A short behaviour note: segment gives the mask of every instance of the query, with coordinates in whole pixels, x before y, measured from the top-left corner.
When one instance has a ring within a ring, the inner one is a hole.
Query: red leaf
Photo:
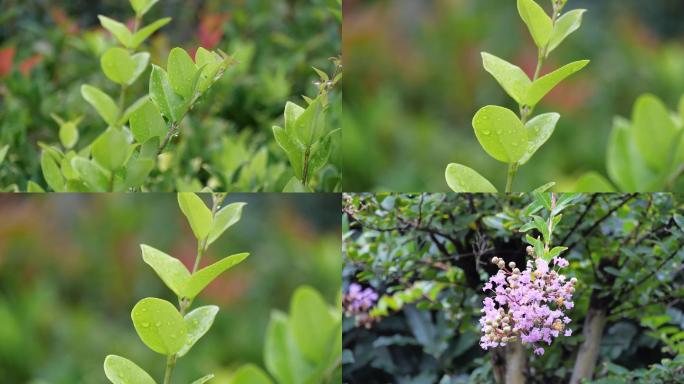
[[[38,64],[43,60],[43,56],[39,54],[33,56],[22,61],[19,65],[19,70],[22,74],[23,76],[28,77],[29,73],[33,67],[34,67]]]
[[[15,47],[11,46],[1,49],[0,50],[0,77],[5,77],[10,74],[12,70],[12,66],[15,54]]]
[[[224,33],[222,26],[224,22],[230,19],[230,15],[226,13],[220,14],[206,14],[201,17],[200,24],[198,28],[198,39],[201,46],[207,49],[212,49],[216,47],[223,37]]]

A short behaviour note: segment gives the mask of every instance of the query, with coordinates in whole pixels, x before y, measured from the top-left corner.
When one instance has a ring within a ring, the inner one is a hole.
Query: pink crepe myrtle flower
[[[342,301],[344,314],[348,317],[355,317],[357,325],[370,328],[377,319],[373,318],[369,313],[370,309],[374,306],[378,299],[378,294],[371,288],[367,288],[363,289],[358,283],[352,283],[344,296]]]
[[[558,271],[568,265],[567,260],[559,257],[554,258],[552,267],[547,261],[540,258],[528,260],[525,271],[520,271],[514,262],[510,262],[506,269],[506,262],[495,256],[492,261],[500,269],[484,286],[483,291],[494,293],[493,297],[487,296],[483,301],[482,316],[479,321],[482,329],[480,344],[483,349],[499,347],[511,342],[517,341],[533,346],[535,355],[544,355],[543,343],[550,345],[553,340],[561,335],[569,336],[573,333],[567,327],[571,320],[563,313],[574,306],[572,299],[577,279],[568,279]]]

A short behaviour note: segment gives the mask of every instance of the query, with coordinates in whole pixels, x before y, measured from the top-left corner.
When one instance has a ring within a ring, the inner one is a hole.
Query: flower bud
[[[503,332],[505,333],[509,333],[511,331],[511,327],[510,326],[506,326],[503,328]]]
[[[508,266],[510,267],[508,268],[514,269],[516,267],[516,263],[512,261],[510,262],[509,262]]]
[[[491,261],[493,264],[498,264],[499,258],[495,256],[495,257],[492,258]]]
[[[505,262],[503,260],[499,259],[498,264],[499,269],[501,269],[505,268]]]
[[[527,254],[530,256],[534,256],[534,248],[531,246],[527,246],[526,249]]]

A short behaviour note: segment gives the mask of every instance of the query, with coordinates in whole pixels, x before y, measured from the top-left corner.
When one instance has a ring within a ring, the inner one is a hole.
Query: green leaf
[[[183,292],[190,278],[190,273],[181,261],[153,247],[143,244],[142,243],[141,248],[144,262],[150,266],[167,286],[179,297],[183,297]]]
[[[326,303],[320,294],[312,288],[304,286],[297,289],[294,294],[291,302],[290,311],[290,323],[292,334],[297,345],[307,359],[313,362],[318,363],[322,362],[326,357],[331,344],[334,340],[336,330],[338,330],[336,320],[330,311]]]
[[[0,164],[1,166],[5,159],[9,149],[9,145],[5,145],[1,147],[0,148]]]
[[[318,171],[325,166],[328,161],[332,148],[332,138],[342,131],[338,128],[331,131],[320,140],[316,142],[311,146],[308,164],[308,175],[314,175]]]
[[[157,107],[153,102],[148,99],[134,112],[130,115],[130,126],[133,136],[138,143],[144,143],[155,137],[159,138],[160,142],[166,134],[167,129],[166,124]]]
[[[180,357],[185,356],[198,340],[206,334],[213,324],[215,317],[219,310],[219,307],[214,305],[210,305],[208,306],[204,306],[194,309],[184,317],[187,330],[187,337],[186,342],[182,349],[178,352],[177,356]]]
[[[608,144],[606,165],[608,174],[617,185],[622,192],[635,192],[639,191],[646,192],[645,188],[653,181],[653,177],[647,167],[645,162],[640,155],[633,138],[632,129],[629,122],[623,119],[616,118],[614,122]]]
[[[45,190],[38,184],[31,180],[27,183],[27,192],[32,193],[45,193]]]
[[[65,184],[66,182],[57,163],[54,158],[47,153],[48,152],[43,151],[41,155],[41,167],[44,178],[49,187],[53,189],[56,192],[63,192],[65,189]]]
[[[109,31],[121,44],[127,48],[135,48],[133,44],[133,35],[127,26],[117,21],[102,15],[97,15],[103,27]]]
[[[108,78],[116,83],[121,84],[130,85],[134,83],[147,67],[150,57],[149,53],[144,52],[132,55],[125,49],[118,47],[112,47],[105,52],[101,59],[101,64],[103,71]]]
[[[577,182],[574,188],[574,192],[593,193],[603,193],[616,192],[616,191],[612,184],[605,178],[601,175],[595,172],[588,172],[583,175]]]
[[[230,384],[273,384],[273,382],[263,370],[256,366],[251,364],[249,364],[241,367],[234,375]]]
[[[300,373],[306,369],[306,364],[296,346],[292,335],[288,326],[288,320],[285,315],[277,311],[273,311],[266,331],[264,350],[264,362],[267,369],[277,380],[279,384],[297,384],[302,380],[299,379]]]
[[[138,99],[126,109],[118,121],[118,125],[121,126],[125,125],[129,120],[131,115],[135,112],[144,104],[150,100],[148,93]]]
[[[559,113],[548,113],[539,115],[525,123],[525,130],[527,133],[527,150],[523,157],[517,162],[521,165],[527,163],[540,147],[550,138],[554,131],[557,123],[560,118]]]
[[[221,70],[225,70],[228,61],[216,53],[199,47],[195,55],[195,62],[198,68],[205,68],[202,72],[200,81],[198,85],[198,91],[202,93],[209,89],[217,79],[216,78]]]
[[[584,9],[576,9],[568,12],[559,17],[556,22],[546,50],[546,56],[559,46],[568,36],[580,28],[583,14],[587,11]]]
[[[129,144],[125,133],[121,129],[110,127],[92,143],[91,152],[94,160],[99,164],[110,171],[115,171],[122,167],[127,158]]]
[[[229,228],[239,221],[241,217],[243,208],[247,203],[238,202],[227,205],[217,212],[213,220],[207,241],[207,245],[211,244],[216,240]]]
[[[191,384],[203,384],[214,378],[216,376],[213,374],[208,374],[192,382]]]
[[[124,181],[126,188],[135,188],[144,184],[151,171],[154,169],[155,163],[154,159],[140,156],[138,158],[129,160],[125,167],[126,173]]]
[[[93,192],[106,192],[110,190],[110,172],[103,168],[95,162],[76,155],[71,161],[71,165],[74,170],[84,182],[89,189]]]
[[[549,260],[553,259],[554,257],[558,257],[560,254],[568,249],[568,247],[559,246],[551,249],[548,256]]]
[[[116,126],[120,111],[113,99],[108,95],[97,88],[89,85],[83,85],[81,88],[81,93],[84,99],[95,108],[98,113],[103,119],[105,122],[111,126]]]
[[[155,103],[161,113],[171,122],[178,122],[184,114],[186,109],[186,103],[173,91],[169,82],[167,73],[161,68],[155,65],[152,65],[152,72],[150,76],[150,80],[149,91],[151,100]]]
[[[141,44],[150,36],[158,30],[167,24],[173,19],[169,18],[164,18],[156,21],[142,28],[133,35],[132,40],[133,48],[137,48]]]
[[[520,160],[524,156],[527,149],[527,135],[522,123],[516,115],[509,109],[497,106],[490,105],[479,110],[474,117],[472,123],[476,135],[481,145],[488,154],[497,160],[506,163],[514,163]]]
[[[306,146],[310,146],[321,137],[325,130],[324,113],[321,98],[320,96],[313,101],[297,119],[294,125],[294,134],[297,139]]]
[[[670,115],[670,113],[665,105],[657,97],[647,94],[638,98],[635,104],[633,112],[633,127],[634,141],[638,150],[649,166],[658,171],[663,171],[669,167],[672,157],[674,149],[674,145],[679,143],[678,138],[678,129]]]
[[[200,240],[207,238],[212,226],[212,220],[213,220],[211,211],[196,193],[178,193],[177,196],[180,209],[186,217],[197,239]]]
[[[309,193],[314,191],[311,188],[304,185],[301,180],[296,177],[292,177],[285,186],[283,190],[284,193]]]
[[[160,0],[130,0],[131,5],[136,14],[139,19],[146,14],[152,6],[153,6]]]
[[[180,95],[186,100],[190,100],[193,96],[193,81],[198,69],[190,56],[183,48],[175,48],[171,50],[168,59],[167,68],[170,85],[174,92]]]
[[[286,153],[297,178],[299,179],[303,178],[304,149],[302,145],[297,141],[295,137],[291,136],[282,128],[274,125],[272,128],[277,143]]]
[[[232,255],[223,259],[192,274],[184,292],[184,296],[192,300],[209,284],[222,273],[238,264],[248,257],[250,253],[242,253],[238,254]]]
[[[172,355],[178,352],[185,344],[187,334],[187,330],[184,319],[175,307],[167,301],[156,298],[146,298],[139,301],[134,307],[131,313],[132,320],[137,333],[147,347],[156,352],[165,355]]]
[[[506,61],[488,53],[482,52],[483,65],[486,71],[492,75],[496,80],[513,99],[521,105],[525,96],[532,82],[522,69]]]
[[[541,49],[547,45],[551,37],[553,29],[553,23],[551,19],[542,8],[533,0],[518,0],[517,5],[518,11],[522,19],[527,26],[537,47]]]
[[[128,359],[114,355],[109,355],[105,358],[104,365],[105,376],[114,384],[156,384],[155,380],[144,370]]]
[[[577,72],[586,66],[589,62],[589,60],[581,60],[566,65],[540,78],[533,82],[524,100],[523,104],[533,107],[547,94],[562,81],[571,75]]]
[[[59,132],[59,137],[62,144],[66,149],[70,149],[77,143],[79,136],[77,128],[75,124],[69,122],[61,126]]]
[[[295,137],[295,126],[296,122],[301,116],[305,112],[305,108],[302,107],[294,103],[287,101],[284,112],[284,123],[288,136]]]
[[[533,192],[538,193],[542,193],[547,191],[554,187],[556,184],[556,182],[549,182],[533,190]]]
[[[461,164],[452,163],[447,166],[445,174],[446,181],[450,188],[455,192],[482,192],[497,193],[496,189],[489,181],[474,170]]]

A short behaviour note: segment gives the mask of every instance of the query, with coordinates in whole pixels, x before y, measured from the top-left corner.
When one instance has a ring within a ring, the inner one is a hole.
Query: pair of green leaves
[[[517,7],[520,15],[522,19],[527,26],[537,47],[544,52],[546,56],[563,42],[566,38],[580,27],[583,14],[586,10],[582,9],[573,10],[562,15],[556,20],[555,24],[542,7],[533,0],[518,0]]]
[[[341,355],[341,318],[339,308],[330,308],[320,294],[312,288],[304,286],[297,289],[291,300],[289,316],[277,311],[273,312],[267,328],[264,349],[264,359],[267,370],[278,384],[319,384],[328,372],[333,372],[335,377],[341,373],[339,362]],[[270,384],[274,382],[266,373],[256,366],[250,365],[240,368],[230,384],[255,384],[259,383]]]
[[[618,190],[626,192],[645,191],[662,191],[684,163],[684,96],[680,100],[678,113],[679,117],[675,118],[662,101],[652,95],[647,94],[640,97],[634,105],[631,121],[619,117],[615,118],[607,150],[606,166],[611,182],[596,172],[586,173],[576,184],[575,191],[591,191],[612,192]]]
[[[502,87],[516,102],[522,106],[534,107],[552,90],[563,80],[582,69],[589,63],[589,60],[583,60],[570,63],[546,75],[539,78],[533,82],[521,68],[491,54],[484,52],[482,53],[483,65],[486,71],[491,74]]]
[[[114,355],[110,355],[106,357],[104,365],[105,373],[108,379],[114,384],[156,384],[156,382],[147,372],[131,361],[122,357]],[[215,377],[212,373],[194,381],[190,384],[204,384]]]
[[[201,337],[205,335],[212,326],[219,308],[213,305],[200,307],[183,316],[170,302],[156,298],[145,298],[138,302],[131,312],[131,317],[137,333],[145,345],[152,350],[163,355],[181,357],[185,355]],[[110,381],[115,384],[139,384],[156,383],[152,377],[144,370],[131,361],[122,357],[110,354],[105,360],[104,365],[105,374]],[[214,375],[207,375],[193,382],[193,384],[204,383],[211,379]]]
[[[249,253],[242,253],[229,256],[213,264],[191,274],[185,266],[177,259],[155,248],[143,244],[141,246],[143,259],[157,274],[166,285],[180,298],[194,299],[206,286],[222,273],[238,264],[248,257]]]
[[[310,102],[306,109],[291,102],[287,102],[284,113],[284,128],[277,126],[273,126],[273,132],[277,143],[286,153],[297,178],[290,181],[286,190],[293,191],[304,191],[309,189],[300,182],[308,178],[326,164],[330,155],[333,137],[340,131],[336,130],[326,133],[325,108],[323,104],[324,96],[320,96]]]
[[[540,147],[550,138],[554,131],[560,115],[556,113],[548,113],[537,116],[523,125],[515,113],[508,109],[497,106],[486,106],[478,111],[473,119],[473,126],[477,138],[484,150],[495,159],[504,163],[522,165],[528,162]],[[458,164],[451,164],[447,167],[445,176],[448,184],[452,190],[459,192],[496,192],[496,188],[487,180],[475,171],[465,166]]]
[[[170,22],[172,18],[166,18],[160,19],[148,25],[134,33],[126,25],[122,23],[102,15],[98,16],[102,26],[106,29],[126,48],[134,50],[138,48],[145,40],[158,30]]]
[[[218,80],[230,63],[230,58],[202,48],[197,49],[195,63],[188,53],[181,48],[173,48],[170,53],[167,62],[167,70],[155,65],[153,67],[149,84],[149,92],[152,100],[166,119],[171,122],[176,123],[180,122],[197,97],[210,88],[213,83]]]
[[[240,220],[243,208],[247,204],[243,203],[233,203],[226,206],[221,209],[213,216],[211,211],[198,195],[194,193],[178,193],[177,196],[180,209],[186,217],[191,227],[193,232],[198,240],[206,240],[207,247],[215,241],[225,231]]]
[[[159,0],[130,0],[130,3],[138,18],[142,18]]]
[[[82,120],[82,116],[72,120],[66,121],[65,122],[62,118],[55,114],[51,114],[51,116],[59,126],[59,135],[60,141],[62,145],[65,149],[70,149],[75,146],[79,138],[78,125]]]

